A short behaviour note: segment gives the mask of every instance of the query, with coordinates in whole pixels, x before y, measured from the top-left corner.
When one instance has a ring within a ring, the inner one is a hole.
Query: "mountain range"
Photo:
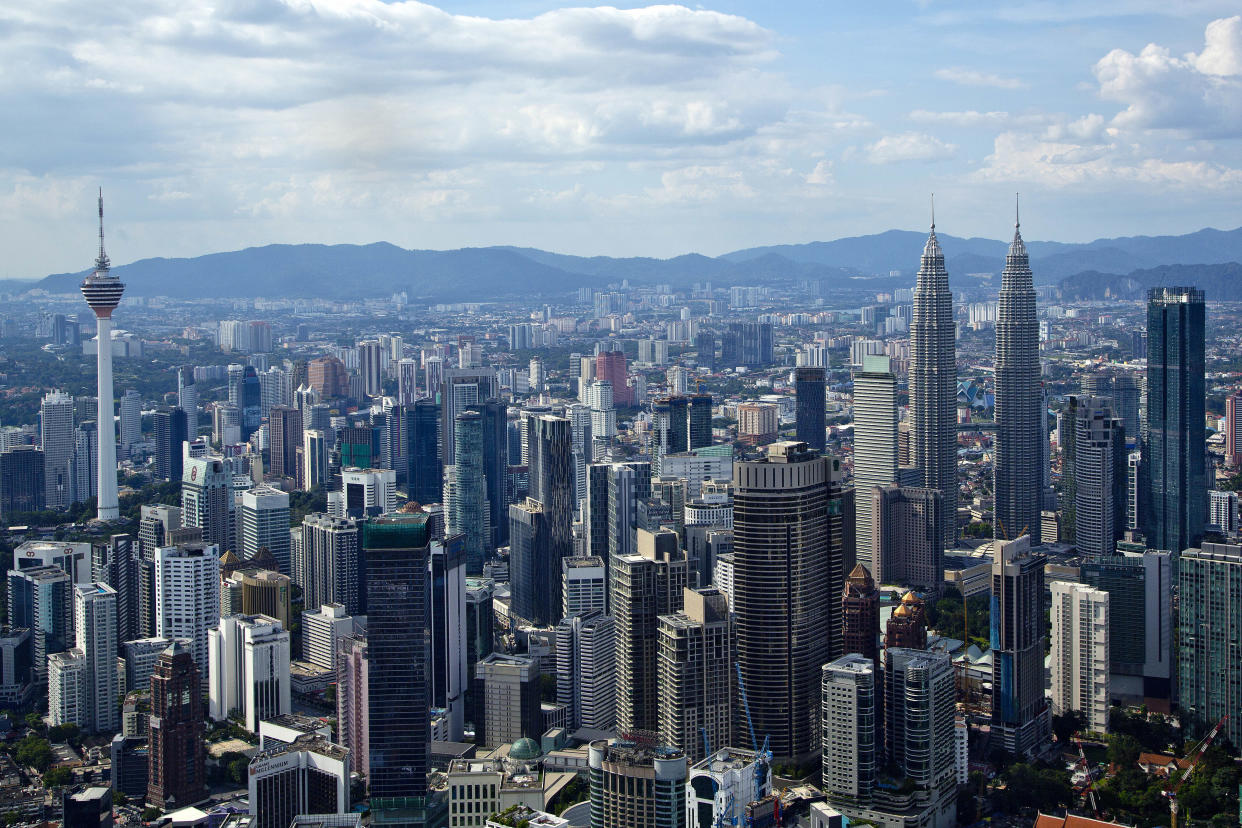
[[[441,301],[561,295],[580,286],[601,287],[626,280],[633,284],[668,284],[678,289],[709,280],[717,287],[794,280],[817,280],[823,290],[862,288],[873,290],[912,285],[926,233],[891,229],[883,233],[803,244],[748,248],[713,258],[693,253],[668,259],[645,258],[579,257],[520,247],[467,248],[441,251],[404,249],[385,242],[362,245],[271,245],[189,258],[152,258],[114,267],[113,272],[126,283],[128,295],[197,298],[228,296],[371,298],[404,291],[413,299]],[[1201,266],[1242,262],[1242,228],[1226,231],[1207,229],[1180,236],[1144,236],[1097,240],[1083,244],[1040,241],[1026,242],[1037,284],[1064,284],[1080,299],[1141,292],[1144,287],[1175,276],[1197,284]],[[1002,269],[1008,241],[938,235],[952,282],[970,274],[997,274]],[[75,292],[85,272],[54,274],[37,281],[7,280],[0,290],[16,294],[36,287],[54,293]],[[1212,270],[1216,298],[1242,298],[1242,283],[1236,263],[1233,270]],[[1174,273],[1160,268],[1167,266],[1191,267]]]

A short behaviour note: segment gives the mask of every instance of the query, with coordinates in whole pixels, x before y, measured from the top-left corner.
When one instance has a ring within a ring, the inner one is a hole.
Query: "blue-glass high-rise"
[[[369,751],[372,824],[391,826],[423,826],[426,821],[430,730],[429,631],[428,568],[430,532],[426,513],[395,513],[376,518],[363,525],[363,540],[367,566]]]
[[[262,419],[262,409],[261,405],[262,395],[261,384],[254,366],[246,366],[242,374],[240,390],[241,438],[244,442],[260,428]]]
[[[439,443],[440,425],[440,407],[431,398],[424,398],[404,408],[405,424],[402,437],[407,441],[405,455],[408,465],[407,480],[409,499],[422,504],[441,502],[442,496],[443,470],[441,462]]]
[[[484,469],[483,430],[484,418],[477,410],[465,410],[456,417],[454,430],[455,458],[449,483],[451,489],[445,499],[448,507],[447,533],[463,535],[468,574],[481,574],[488,554],[491,539],[490,520]]]
[[[1147,427],[1141,469],[1147,494],[1144,529],[1148,547],[1178,553],[1201,543],[1207,516],[1207,479],[1205,457],[1205,306],[1204,292],[1192,287],[1157,287],[1149,292],[1147,330],[1148,353],[1147,372]]]

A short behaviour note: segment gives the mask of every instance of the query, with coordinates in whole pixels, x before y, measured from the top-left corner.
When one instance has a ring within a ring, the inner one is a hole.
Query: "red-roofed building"
[[[1041,814],[1037,818],[1034,828],[1131,828],[1121,823],[1111,822],[1075,815],[1060,816]]]

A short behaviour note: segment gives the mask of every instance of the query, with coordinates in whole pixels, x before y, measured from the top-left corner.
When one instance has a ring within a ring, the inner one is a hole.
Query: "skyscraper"
[[[991,647],[993,654],[993,687],[992,734],[1001,748],[1020,756],[1031,756],[1047,741],[1050,730],[1049,712],[1044,693],[1044,642],[1043,633],[1044,555],[1031,552],[1030,536],[1024,535],[1011,541],[996,541],[992,566]]]
[[[1125,491],[1117,477],[1119,468],[1124,469],[1124,428],[1120,419],[1114,416],[1110,398],[1084,397],[1079,398],[1071,428],[1075,430],[1072,472],[1074,479],[1074,540],[1080,552],[1090,555],[1112,555],[1116,539],[1121,534],[1118,522],[1118,498]]]
[[[1174,645],[1173,596],[1173,557],[1170,553],[1147,550],[1143,553],[1094,557],[1084,560],[1080,568],[1083,582],[1108,594],[1109,618],[1110,695],[1127,703],[1141,704],[1146,699],[1173,699],[1173,682],[1177,668],[1177,653]]]
[[[897,405],[896,378],[892,372],[889,358],[885,356],[865,356],[862,369],[854,374],[853,411],[856,550],[858,560],[883,579],[889,576],[880,574],[873,536],[874,488],[888,486],[896,480],[898,471],[897,440]]]
[[[1230,717],[1223,732],[1233,744],[1242,743],[1242,678],[1242,660],[1238,656],[1238,640],[1242,632],[1238,595],[1242,595],[1242,545],[1203,543],[1200,548],[1184,550],[1179,562],[1178,666],[1180,706],[1188,738],[1199,738],[1227,713]]]
[[[428,562],[430,535],[427,514],[395,513],[376,518],[364,525],[363,538],[367,570],[368,643],[369,759],[372,820],[378,825],[420,826],[425,818],[430,734],[429,708],[430,704],[428,618]]]
[[[263,550],[267,550],[275,560],[278,571],[287,576],[291,571],[290,503],[289,494],[268,485],[256,487],[242,493],[239,515],[239,549],[244,560],[254,558]]]
[[[689,448],[692,450],[712,445],[712,395],[707,393],[698,393],[690,395],[688,412],[689,422]]]
[[[444,710],[448,721],[448,736],[451,741],[463,740],[465,720],[465,691],[468,681],[467,671],[466,632],[467,625],[465,567],[460,536],[451,536],[441,540],[433,540],[429,547],[429,648],[432,707]]]
[[[290,658],[290,634],[276,619],[262,615],[235,614],[221,619],[217,627],[208,632],[209,714],[214,721],[225,721],[234,710],[240,713],[246,729],[253,733],[258,731],[260,721],[291,713]]]
[[[83,502],[97,495],[96,488],[98,476],[96,467],[99,435],[95,422],[89,420],[80,423],[74,432],[73,479],[73,502]]]
[[[235,545],[235,500],[232,487],[232,476],[229,465],[220,457],[205,457],[185,459],[182,477],[182,518],[184,527],[196,527],[202,529],[202,538],[205,542],[218,545],[221,550],[232,550]]]
[[[817,367],[800,367],[795,369],[796,419],[796,440],[806,443],[811,449],[823,452],[826,446],[825,406],[826,400],[826,390],[825,369]]]
[[[468,410],[477,411],[481,416],[482,468],[489,513],[490,537],[488,544],[492,549],[508,544],[507,502],[505,495],[505,478],[507,470],[507,404],[496,399],[489,399],[470,406]]]
[[[842,597],[843,649],[846,653],[857,653],[871,659],[878,667],[879,651],[879,591],[871,574],[862,563],[857,563],[848,576]]]
[[[822,760],[822,787],[829,801],[838,805],[860,806],[868,804],[875,788],[877,768],[883,765],[882,750],[877,749],[878,722],[883,709],[877,678],[878,668],[871,659],[861,654],[850,653],[824,665],[821,671],[820,693],[822,700],[821,738],[820,745]]]
[[[241,417],[241,439],[244,443],[260,428],[262,417],[262,386],[255,367],[251,365],[246,365],[243,370],[240,381],[238,405]]]
[[[1205,301],[1203,291],[1190,287],[1163,287],[1150,289],[1148,300],[1147,425],[1141,471],[1149,494],[1146,498],[1147,512],[1144,528],[1148,547],[1176,552],[1197,546],[1202,538],[1207,514],[1207,478],[1205,462]]]
[[[853,559],[845,513],[852,492],[844,489],[844,473],[837,458],[812,454],[804,443],[780,442],[768,445],[766,459],[734,463],[734,589],[738,659],[755,731],[770,736],[773,756],[799,763],[813,759],[820,751],[820,675],[822,666],[842,651],[842,601],[847,563]]]
[[[121,396],[119,405],[120,417],[120,444],[127,453],[131,447],[141,441],[141,412],[142,396],[135,390],[129,389]]]
[[[872,489],[872,544],[875,573],[881,583],[894,583],[930,591],[938,591],[944,578],[942,525],[945,520],[940,492],[933,489],[889,485]]]
[[[1028,533],[1037,541],[1040,535],[1042,477],[1031,469],[1032,462],[1041,456],[1041,418],[1042,414],[1039,355],[1039,334],[1033,278],[1028,255],[1020,233],[1020,223],[1015,220],[1015,233],[1007,254],[997,309],[995,365],[995,418],[997,428],[994,453],[995,537],[1005,539]],[[955,517],[955,508],[946,512],[946,516]]]
[[[341,604],[350,616],[365,615],[365,572],[360,553],[358,524],[351,518],[337,518],[321,513],[306,515],[302,523],[301,566],[301,584],[303,591],[303,605],[307,611],[313,611],[326,604]]]
[[[188,642],[191,657],[205,679],[208,672],[208,633],[218,624],[220,612],[220,578],[219,547],[213,544],[189,543],[178,546],[161,547],[155,551],[154,584],[155,597],[156,635],[169,641],[180,639]]]
[[[112,371],[111,327],[112,313],[119,304],[125,286],[110,273],[110,262],[104,249],[103,210],[101,191],[98,202],[99,224],[99,251],[93,272],[85,278],[81,286],[82,293],[97,318],[97,423],[105,424],[99,441],[97,518],[101,520],[117,520],[119,516],[117,488],[115,432],[114,427],[114,397]]]
[[[957,481],[957,385],[953,299],[933,220],[931,230],[922,255],[913,297],[913,310],[910,339],[910,419],[912,423],[912,460],[920,470],[923,487],[940,490],[942,497],[946,548],[951,548],[956,541]]]
[[[156,475],[165,481],[170,482],[181,480],[183,472],[183,444],[189,437],[187,415],[180,407],[169,409],[164,407],[154,414],[154,424],[156,451]]]
[[[147,800],[150,804],[170,811],[202,801],[208,797],[205,766],[204,713],[202,698],[202,678],[190,652],[175,638],[158,658],[151,680],[151,712],[149,728],[149,767]]]
[[[602,730],[614,729],[616,721],[616,629],[614,619],[598,610],[565,616],[558,624],[556,630],[557,674],[557,702],[567,706],[568,728],[573,729],[584,727]]]
[[[611,383],[613,404],[619,407],[626,407],[634,405],[633,391],[628,382],[627,364],[624,352],[620,351],[601,351],[596,357],[596,377],[598,381]]]
[[[43,397],[40,412],[40,437],[43,450],[45,489],[44,502],[47,509],[63,509],[69,507],[73,497],[73,458],[75,446],[74,433],[74,408],[72,395],[59,391],[51,391]]]
[[[483,416],[476,410],[464,410],[456,417],[453,432],[455,443],[455,463],[446,467],[444,504],[446,508],[447,533],[463,535],[468,573],[482,574],[483,565],[491,549],[490,509],[484,472],[483,431]]]
[[[187,432],[190,439],[197,437],[198,431],[198,398],[193,366],[184,366],[178,369],[178,406],[186,412],[187,420]]]
[[[1225,420],[1224,431],[1226,440],[1225,455],[1226,464],[1235,468],[1242,464],[1242,391],[1236,391],[1225,398]]]
[[[734,628],[726,596],[713,586],[697,590],[684,589],[682,610],[658,617],[656,653],[658,710],[657,719],[662,744],[682,751],[694,759],[705,758],[704,739],[712,746],[733,745]]]
[[[408,463],[407,484],[410,499],[421,504],[440,502],[442,497],[443,468],[441,463],[439,443],[440,429],[440,406],[431,398],[423,398],[404,408],[405,424],[402,434],[407,441],[406,458]]]
[[[1053,713],[1060,714],[1076,711],[1083,713],[1087,730],[1107,733],[1111,701],[1110,670],[1110,601],[1108,593],[1087,585],[1056,580],[1051,585],[1052,600],[1050,669]]]
[[[302,413],[299,409],[288,406],[276,406],[270,410],[268,416],[270,451],[270,462],[269,466],[271,474],[279,478],[292,478],[296,476],[297,464],[297,449],[302,446]]]
[[[6,521],[13,512],[39,511],[45,508],[45,468],[44,451],[34,446],[15,446],[0,453],[0,514]]]
[[[74,585],[74,621],[77,645],[85,661],[81,726],[86,731],[94,733],[108,733],[118,729],[117,680],[116,659],[118,650],[117,631],[117,592],[106,584],[91,583]]]
[[[499,397],[499,383],[495,368],[473,368],[469,369],[445,369],[440,397],[441,421],[440,443],[443,465],[454,465],[456,446],[455,432],[457,416],[471,406]]]
[[[618,740],[606,741],[600,740],[590,743],[588,756],[591,810],[591,825],[595,828],[679,828],[685,824],[687,759],[682,751],[654,749],[650,746]]]

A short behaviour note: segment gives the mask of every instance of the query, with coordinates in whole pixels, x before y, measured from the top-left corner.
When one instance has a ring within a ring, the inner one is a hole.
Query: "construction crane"
[[[755,755],[755,788],[756,792],[760,791],[767,780],[772,754],[769,748],[770,737],[766,735],[761,749],[758,743],[754,729],[743,679],[740,663],[735,662],[740,694]]]
[[[1101,815],[1093,786],[1094,784],[1094,778],[1083,747],[1081,739],[1076,737],[1075,739],[1080,757],[1079,764],[1086,776],[1086,782],[1082,791],[1082,795],[1088,798],[1090,804],[1096,819],[1101,819]]]
[[[1190,753],[1189,763],[1184,773],[1175,781],[1170,783],[1164,792],[1170,803],[1170,828],[1178,828],[1178,803],[1177,796],[1182,786],[1193,773],[1209,746],[1222,729],[1229,717],[1224,715]]]

